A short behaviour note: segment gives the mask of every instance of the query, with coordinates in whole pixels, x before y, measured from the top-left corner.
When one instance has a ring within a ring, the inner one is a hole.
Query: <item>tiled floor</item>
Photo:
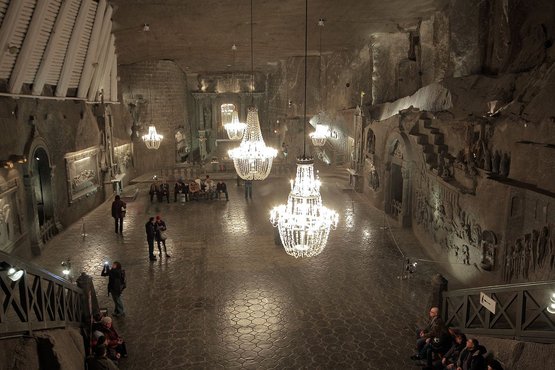
[[[115,325],[127,340],[130,357],[121,363],[121,369],[218,369],[241,368],[264,369],[272,368],[335,369],[402,369],[413,366],[409,358],[414,341],[414,325],[425,315],[432,270],[421,269],[409,280],[396,279],[402,268],[402,258],[388,231],[381,228],[384,224],[383,214],[368,205],[361,195],[348,190],[345,177],[331,174],[322,176],[322,194],[326,205],[340,212],[340,225],[331,234],[327,247],[321,255],[310,259],[294,259],[274,244],[274,230],[268,220],[270,206],[286,202],[289,189],[288,179],[280,178],[255,183],[253,201],[245,201],[242,188],[229,181],[230,200],[161,204],[149,204],[145,187],[135,201],[129,203],[123,237],[114,233],[108,203],[85,216],[86,238],[81,237],[81,224],[73,225],[53,240],[36,262],[59,274],[61,260],[70,256],[75,273],[83,271],[93,275],[101,306],[112,308],[113,304],[106,292],[107,280],[100,276],[103,260],[120,261],[127,272],[128,287],[123,296],[127,314],[125,318],[115,318]],[[171,257],[149,262],[143,225],[149,217],[160,213],[168,225],[168,246]],[[408,255],[418,255],[423,253],[409,231],[392,229],[395,238]]]

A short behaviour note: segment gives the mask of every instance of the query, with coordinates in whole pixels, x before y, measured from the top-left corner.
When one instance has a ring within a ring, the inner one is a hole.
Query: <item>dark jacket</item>
[[[107,265],[103,270],[101,274],[103,276],[109,276],[108,289],[108,293],[117,295],[121,295],[121,294],[125,288],[125,281],[124,274],[123,270],[119,269],[110,269]]]
[[[441,317],[438,315],[433,318],[424,330],[425,334],[424,335],[425,338],[432,338],[436,337],[438,338],[440,337],[447,332],[447,329],[445,324]]]
[[[149,240],[154,240],[156,233],[156,225],[155,223],[147,222],[145,225],[146,233],[148,241]]]
[[[217,185],[217,189],[216,187],[217,191],[219,191],[226,192],[227,191],[226,186],[227,185],[223,182],[218,182]]]
[[[126,213],[122,212],[122,208],[124,208],[126,207],[126,203],[124,202],[120,199],[121,200],[114,200],[112,204],[112,217],[115,218],[121,218],[125,216],[125,214]]]

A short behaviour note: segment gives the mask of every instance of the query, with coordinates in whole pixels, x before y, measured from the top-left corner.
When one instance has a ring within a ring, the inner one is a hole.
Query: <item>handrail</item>
[[[19,333],[30,333],[35,330],[80,326],[83,319],[84,308],[83,301],[84,295],[83,290],[64,279],[31,263],[0,251],[0,312],[0,335],[4,336]],[[20,276],[10,275],[12,266],[17,271],[21,271]]]
[[[468,334],[477,334],[494,336],[545,343],[555,343],[555,315],[546,310],[551,303],[552,295],[555,291],[555,281],[540,281],[542,282],[521,283],[479,287],[443,292],[443,302],[442,313],[447,325],[457,327]],[[495,302],[494,314],[482,305],[480,293],[484,293]]]

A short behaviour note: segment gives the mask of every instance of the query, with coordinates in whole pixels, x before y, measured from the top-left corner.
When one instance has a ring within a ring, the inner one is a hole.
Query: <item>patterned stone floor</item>
[[[424,266],[409,280],[396,279],[402,268],[402,259],[391,235],[408,255],[421,257],[420,247],[408,231],[395,229],[383,230],[384,220],[382,213],[369,206],[362,196],[349,190],[344,176],[331,173],[322,175],[322,194],[326,205],[340,212],[340,225],[331,234],[327,247],[321,255],[310,259],[294,259],[274,244],[274,230],[268,220],[270,207],[286,201],[289,188],[288,179],[280,178],[254,183],[253,201],[244,200],[243,189],[228,181],[230,200],[161,204],[149,204],[145,187],[137,199],[129,203],[123,237],[114,233],[108,202],[84,217],[87,237],[81,238],[81,223],[75,224],[54,239],[34,262],[60,274],[62,259],[70,257],[77,276],[81,270],[93,275],[101,305],[112,310],[113,305],[106,292],[107,280],[100,276],[103,260],[120,261],[127,272],[128,287],[124,294],[127,316],[115,319],[115,325],[127,340],[130,357],[121,362],[121,369],[290,369],[400,369],[414,366],[410,360],[415,323],[424,317],[430,289],[429,280],[434,271]],[[168,246],[171,257],[148,262],[144,226],[148,216],[160,214],[168,224]]]

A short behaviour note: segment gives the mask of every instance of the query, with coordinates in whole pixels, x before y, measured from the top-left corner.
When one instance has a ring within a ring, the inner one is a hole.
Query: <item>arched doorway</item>
[[[399,226],[408,227],[411,225],[411,173],[410,169],[411,163],[409,159],[410,152],[407,147],[408,140],[405,140],[401,135],[396,137],[390,143],[388,150],[388,164],[387,169],[389,173],[386,176],[387,181],[385,205],[385,211],[398,221]]]
[[[28,155],[29,161],[24,173],[24,186],[26,197],[26,221],[32,253],[36,255],[40,254],[43,246],[61,229],[61,225],[57,221],[57,216],[55,210],[55,190],[53,182],[53,168],[47,147],[43,139],[38,135],[29,144]]]

